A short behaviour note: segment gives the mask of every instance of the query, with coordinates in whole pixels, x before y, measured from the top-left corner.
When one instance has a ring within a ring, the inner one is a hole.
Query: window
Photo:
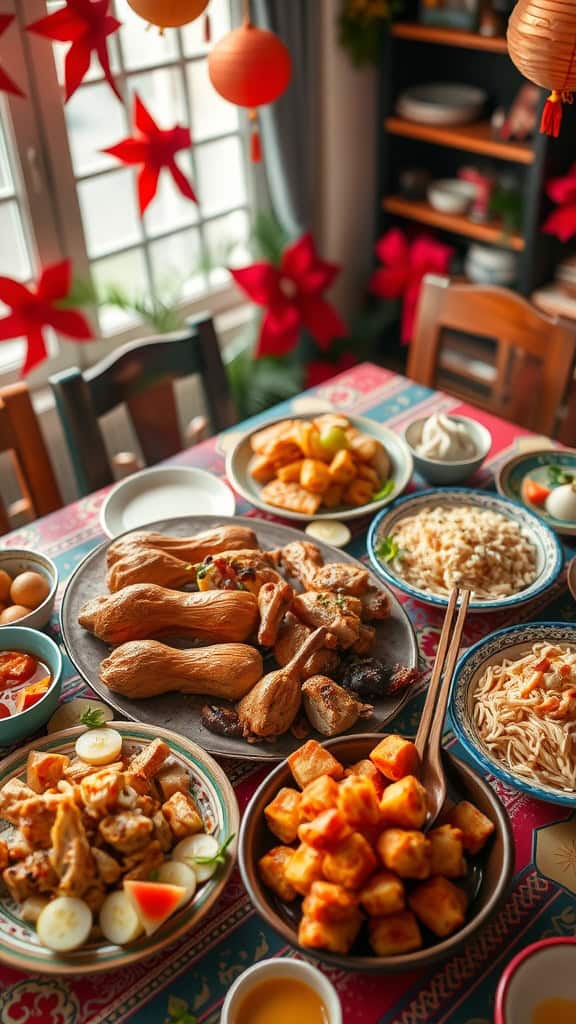
[[[225,267],[230,261],[247,259],[251,182],[244,127],[239,110],[216,95],[209,82],[202,19],[162,36],[134,14],[126,0],[113,0],[112,6],[123,27],[108,40],[112,70],[126,104],[120,105],[95,60],[83,84],[64,107],[61,89],[67,44],[57,44],[11,27],[10,45],[17,41],[12,62],[5,65],[27,92],[28,100],[0,98],[3,126],[0,130],[0,271],[26,281],[35,276],[40,263],[69,256],[77,280],[91,280],[100,292],[114,286],[132,298],[152,295],[167,303],[180,302],[185,310],[211,308],[215,313],[239,303]],[[137,92],[162,128],[181,123],[191,127],[193,147],[178,157],[179,164],[193,182],[199,206],[181,196],[168,175],[162,177],[156,198],[141,219],[137,208],[136,174],[102,151],[131,133],[133,98]],[[143,332],[131,313],[110,305],[97,310],[96,332],[103,341],[85,346],[54,339],[50,359],[32,378],[33,383],[72,361],[82,366],[102,356],[111,346]],[[62,6],[61,0],[10,0],[22,26]],[[231,28],[231,0],[211,0],[212,37],[217,40]],[[0,373],[20,365],[23,341],[0,344]],[[27,78],[26,66],[34,69]]]

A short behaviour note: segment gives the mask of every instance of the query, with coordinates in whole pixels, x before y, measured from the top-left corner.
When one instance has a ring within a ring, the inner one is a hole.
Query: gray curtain
[[[293,66],[293,79],[286,93],[276,103],[260,109],[265,168],[272,207],[277,218],[290,236],[296,236],[311,225],[314,208],[314,170],[317,159],[315,148],[318,105],[320,13],[318,0],[252,0],[253,19],[258,26],[276,32],[291,51]]]

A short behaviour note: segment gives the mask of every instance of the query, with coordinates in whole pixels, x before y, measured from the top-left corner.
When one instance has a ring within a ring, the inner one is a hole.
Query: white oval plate
[[[101,509],[100,522],[104,533],[111,538],[132,529],[136,529],[158,520],[194,515],[234,516],[236,506],[235,496],[229,486],[215,475],[196,468],[180,466],[145,469],[119,482],[109,494]]]

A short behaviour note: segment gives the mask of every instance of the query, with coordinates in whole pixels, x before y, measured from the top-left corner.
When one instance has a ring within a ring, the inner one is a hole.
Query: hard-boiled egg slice
[[[189,864],[182,861],[171,860],[163,863],[159,869],[158,874],[158,881],[182,887],[186,890],[185,902],[193,897],[197,886],[197,880],[195,871]]]
[[[93,922],[91,910],[83,900],[73,897],[60,896],[50,902],[41,912],[37,922],[37,934],[42,944],[55,952],[69,952],[82,946],[89,937]]]
[[[208,880],[215,872],[218,866],[217,862],[207,863],[198,863],[198,859],[202,860],[215,858],[219,849],[218,841],[212,836],[205,834],[199,834],[183,839],[177,844],[172,853],[173,860],[182,862],[193,869],[199,884]]]
[[[131,901],[124,891],[114,891],[107,896],[100,911],[99,924],[104,937],[111,943],[122,946],[134,941],[141,935],[144,929],[141,921]]]
[[[118,730],[106,727],[88,730],[77,738],[75,750],[78,757],[89,765],[98,766],[103,766],[117,761],[120,757],[122,749],[122,738]]]

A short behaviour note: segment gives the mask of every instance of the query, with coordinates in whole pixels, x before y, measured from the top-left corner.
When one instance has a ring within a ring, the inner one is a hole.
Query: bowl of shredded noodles
[[[373,569],[384,580],[412,597],[431,605],[446,606],[452,587],[457,586],[471,590],[470,610],[478,612],[499,610],[531,601],[555,582],[563,567],[563,550],[555,534],[540,518],[518,503],[491,493],[465,488],[444,488],[424,491],[399,500],[375,518],[368,533],[368,552]]]
[[[576,806],[576,623],[540,622],[509,627],[492,634],[469,649],[458,663],[451,690],[451,712],[457,736],[479,766],[513,787],[541,800]]]

